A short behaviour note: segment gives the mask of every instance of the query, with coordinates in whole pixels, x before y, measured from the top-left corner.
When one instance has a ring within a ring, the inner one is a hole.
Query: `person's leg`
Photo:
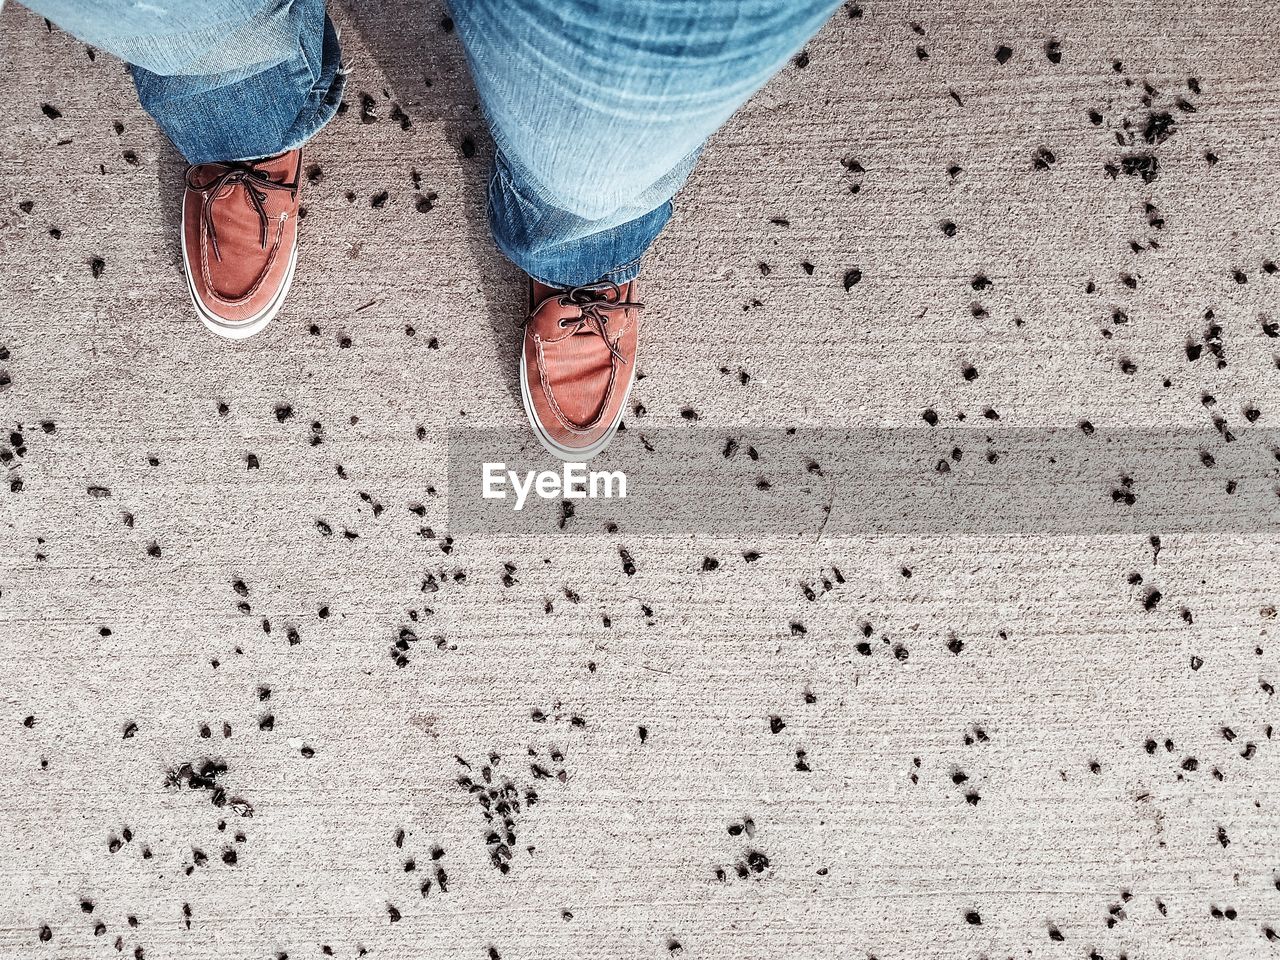
[[[669,202],[691,171],[704,141],[805,44],[836,7],[838,0],[449,0],[498,151],[489,191],[490,225],[499,248],[525,272],[551,286],[566,287],[603,280],[626,281],[637,275],[639,259],[671,216]]]
[[[144,108],[190,163],[184,200],[183,251],[189,289],[200,319],[217,334],[239,339],[259,331],[279,310],[294,273],[301,164],[300,147],[337,113],[345,78],[336,31],[325,15],[324,0],[205,0],[199,3],[134,2],[130,0],[27,0],[27,5],[83,41],[126,60]]]
[[[566,460],[586,460],[603,450],[621,422],[634,375],[639,329],[638,275],[640,259],[671,216],[671,200],[692,169],[705,140],[817,31],[838,0],[449,0],[497,149],[488,195],[490,227],[499,249],[530,276],[529,316],[525,325],[520,377],[524,406],[535,433],[547,451]]]
[[[337,36],[325,15],[324,0],[204,0],[198,3],[142,3],[126,0],[25,0],[25,5],[83,41],[120,58],[128,64],[142,105],[190,164],[254,159],[279,154],[302,145],[337,113],[343,82]]]

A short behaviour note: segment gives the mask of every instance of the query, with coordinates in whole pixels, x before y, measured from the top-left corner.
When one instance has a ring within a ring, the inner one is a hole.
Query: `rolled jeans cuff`
[[[130,66],[141,103],[190,164],[255,159],[298,148],[312,137],[338,113],[346,80],[337,32],[319,4],[309,4],[318,15],[314,28],[301,23],[297,54],[256,72],[217,76],[156,75],[139,66]]]
[[[507,258],[529,276],[551,287],[564,288],[601,282],[624,283],[638,276],[642,256],[672,217],[674,208],[670,197],[675,188],[659,187],[637,207],[623,210],[603,221],[584,217],[565,210],[546,199],[528,175],[519,173],[517,168],[499,149],[487,190],[488,222],[497,247]],[[681,181],[696,157],[691,156],[673,178]]]

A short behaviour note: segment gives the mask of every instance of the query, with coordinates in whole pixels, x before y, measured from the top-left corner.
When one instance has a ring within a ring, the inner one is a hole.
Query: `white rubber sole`
[[[631,389],[634,384],[634,372],[628,384],[621,407],[615,420],[605,435],[590,447],[577,449],[564,447],[548,436],[533,411],[528,385],[528,378],[524,352],[522,345],[520,364],[520,383],[522,399],[527,418],[535,435],[545,450],[562,461],[571,462],[585,462],[598,455],[610,444],[626,412]]]
[[[284,281],[272,300],[258,313],[243,321],[228,321],[217,316],[202,303],[195,288],[191,266],[188,260],[185,241],[185,206],[184,202],[181,232],[184,273],[195,310],[199,318],[208,330],[219,337],[235,340],[247,339],[260,332],[281,311],[295,272],[299,245],[294,244]]]

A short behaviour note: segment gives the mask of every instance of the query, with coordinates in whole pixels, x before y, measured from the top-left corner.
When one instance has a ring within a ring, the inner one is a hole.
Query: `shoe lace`
[[[185,181],[187,187],[200,193],[203,197],[201,218],[202,224],[209,237],[216,259],[222,261],[212,212],[213,202],[231,194],[236,186],[243,187],[259,217],[261,249],[266,250],[270,219],[264,206],[268,190],[286,190],[293,196],[299,187],[297,181],[275,181],[257,165],[277,158],[271,157],[258,160],[208,163],[190,167],[186,172]],[[192,181],[195,171],[213,168],[222,170],[214,179],[202,185]]]
[[[618,349],[615,338],[611,339],[608,332],[608,322],[610,315],[617,311],[639,310],[644,308],[643,302],[624,300],[620,286],[612,281],[601,284],[575,286],[563,292],[559,298],[563,304],[578,306],[581,312],[581,317],[563,319],[558,323],[561,328],[574,328],[573,335],[584,333],[598,335],[604,342],[615,361],[626,364],[627,360]]]

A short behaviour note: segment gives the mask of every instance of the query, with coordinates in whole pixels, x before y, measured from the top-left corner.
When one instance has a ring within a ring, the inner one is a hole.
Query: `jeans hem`
[[[200,163],[225,162],[241,162],[261,159],[298,149],[312,139],[336,116],[340,106],[347,75],[345,69],[340,67],[328,92],[312,115],[305,121],[300,121],[294,125],[300,132],[292,133],[287,141],[276,150],[259,156],[252,156],[188,161],[194,165]]]
[[[157,112],[152,115],[191,164],[250,161],[275,156],[302,147],[336,116],[340,109],[349,71],[343,62],[338,34],[331,20],[326,17],[323,22],[318,66],[313,66],[305,48],[301,48],[294,64],[302,63],[302,75],[292,82],[305,82],[307,91],[297,115],[279,135],[280,139],[275,142],[236,136],[224,137],[224,146],[240,146],[240,150],[201,149],[188,154],[193,145],[191,136],[176,136],[166,128],[163,116]]]
[[[642,260],[641,256],[589,278],[585,277],[563,278],[558,279],[542,273],[538,267],[524,264],[495,234],[493,239],[500,252],[512,263],[534,281],[558,289],[567,289],[577,286],[589,286],[594,284],[611,282],[621,284],[634,280],[639,274]]]

